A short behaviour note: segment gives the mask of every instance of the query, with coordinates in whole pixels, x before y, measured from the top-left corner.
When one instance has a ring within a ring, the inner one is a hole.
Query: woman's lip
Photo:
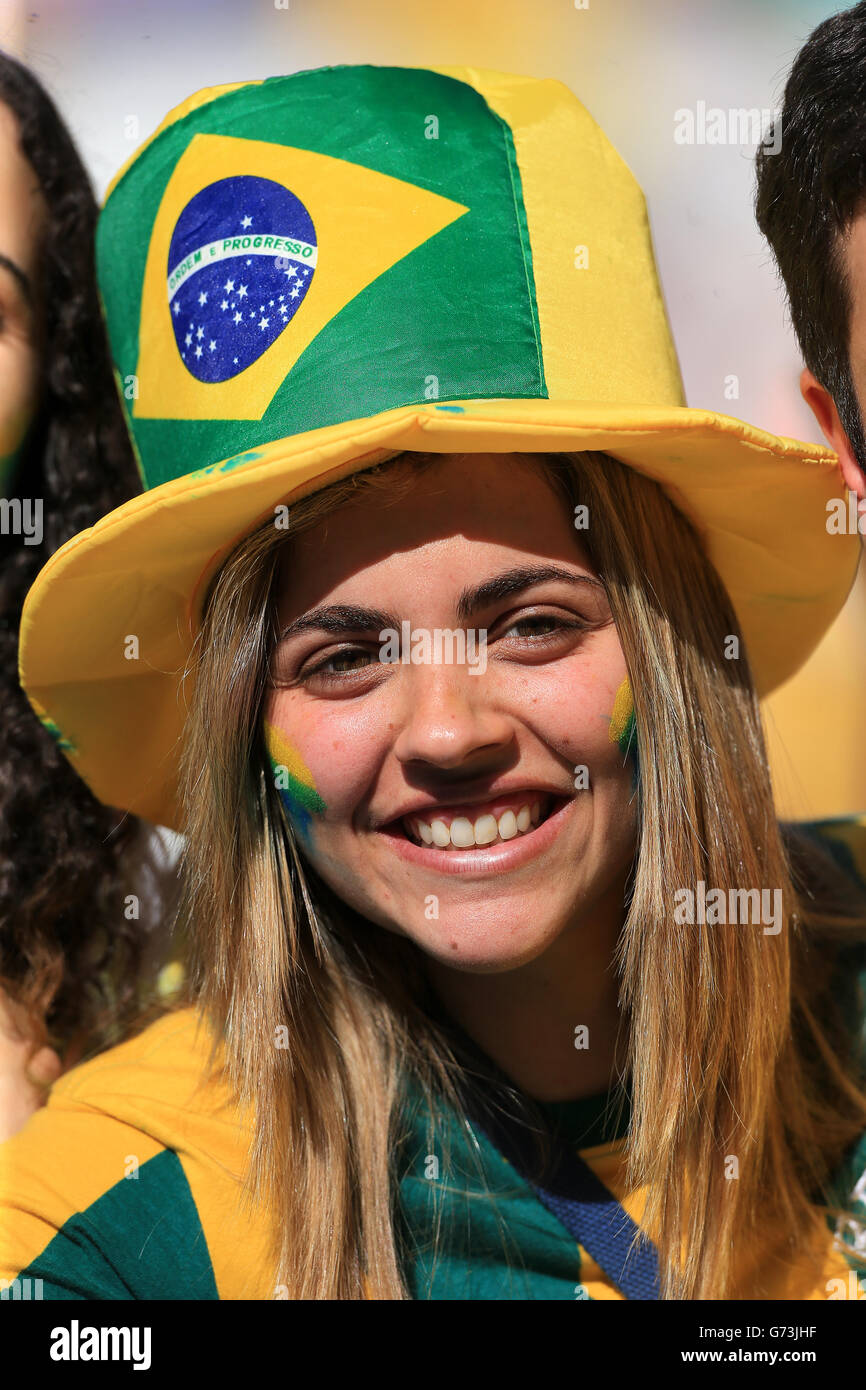
[[[536,790],[532,791],[522,790],[515,793],[502,794],[480,801],[444,808],[428,807],[410,812],[390,824],[403,824],[420,821],[430,825],[437,819],[449,826],[457,819],[466,818],[472,823],[483,816],[491,815],[497,820],[510,809],[516,816],[523,807],[539,806],[545,816],[555,796],[551,792]]]
[[[519,867],[541,854],[551,845],[559,833],[574,801],[573,797],[564,799],[538,826],[512,840],[491,848],[469,849],[440,849],[416,844],[404,835],[385,828],[378,831],[400,857],[416,866],[445,874],[481,877],[503,873]]]

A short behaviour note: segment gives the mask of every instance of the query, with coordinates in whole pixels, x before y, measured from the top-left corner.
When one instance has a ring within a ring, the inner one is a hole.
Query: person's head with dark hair
[[[805,362],[800,389],[839,458],[845,482],[862,500],[866,495],[866,134],[866,3],[861,3],[820,23],[797,55],[787,81],[781,113],[781,141],[775,127],[757,153],[756,219],[771,247],[787,291],[793,325]]]
[[[20,63],[0,51],[0,488],[4,523],[0,530],[0,988],[23,1010],[36,1033],[60,1049],[90,1047],[112,1037],[127,1008],[132,1012],[143,965],[141,922],[124,917],[125,863],[141,823],[98,802],[34,715],[18,682],[17,648],[22,603],[36,574],[59,545],[137,492],[140,486],[112,376],[93,269],[93,241],[97,207],[87,174],[61,117],[36,78]]]

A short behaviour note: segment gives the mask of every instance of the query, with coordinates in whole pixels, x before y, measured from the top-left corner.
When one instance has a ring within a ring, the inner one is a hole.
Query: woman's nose
[[[395,754],[401,762],[424,762],[451,769],[470,761],[479,753],[503,751],[514,739],[513,719],[495,702],[492,684],[486,674],[475,674],[465,665],[430,665],[407,668],[400,730],[394,745]]]

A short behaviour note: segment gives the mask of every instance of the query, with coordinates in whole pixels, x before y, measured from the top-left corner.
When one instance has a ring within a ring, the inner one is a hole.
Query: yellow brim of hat
[[[46,565],[27,597],[21,620],[21,680],[37,713],[54,733],[77,770],[101,800],[167,826],[178,826],[177,754],[186,715],[181,679],[193,642],[206,585],[233,545],[282,503],[404,450],[450,453],[604,451],[659,483],[694,524],[735,606],[760,694],[765,695],[791,676],[807,658],[844,603],[858,567],[858,536],[827,532],[827,503],[844,495],[834,453],[822,447],[772,436],[730,417],[685,407],[618,407],[544,400],[477,400],[408,406],[270,443],[143,493],[68,542]],[[129,658],[129,637],[137,638],[137,657]]]

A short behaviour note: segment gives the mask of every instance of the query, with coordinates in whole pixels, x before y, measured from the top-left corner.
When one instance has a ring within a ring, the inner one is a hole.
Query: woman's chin
[[[450,968],[477,973],[505,972],[524,966],[543,954],[561,934],[567,924],[568,914],[564,913],[558,918],[538,914],[537,903],[534,913],[524,908],[504,917],[499,904],[495,913],[475,913],[464,910],[444,913],[438,918],[402,928],[402,934],[408,936],[424,954]]]

